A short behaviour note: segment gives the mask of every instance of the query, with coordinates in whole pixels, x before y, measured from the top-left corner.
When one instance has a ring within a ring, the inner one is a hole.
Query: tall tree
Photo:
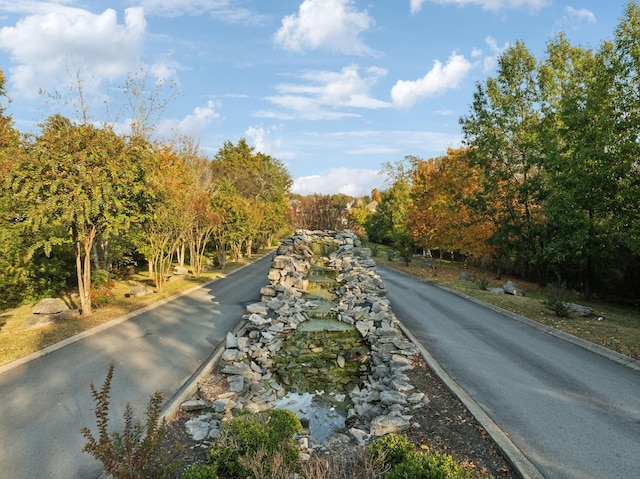
[[[514,256],[526,265],[539,249],[538,237],[542,219],[539,208],[535,200],[539,177],[538,170],[540,147],[538,132],[540,117],[538,109],[539,95],[536,80],[536,60],[522,42],[516,42],[499,57],[497,76],[488,78],[484,86],[478,83],[470,113],[460,119],[466,145],[470,148],[471,159],[483,170],[483,188],[477,198],[476,207],[495,223],[495,232],[491,240],[498,250],[498,274],[503,256]]]
[[[31,151],[11,170],[9,183],[12,193],[24,201],[25,225],[38,235],[38,245],[49,251],[53,244],[70,241],[74,245],[77,280],[82,312],[84,316],[92,314],[90,294],[91,284],[91,250],[96,236],[106,231],[115,231],[126,228],[137,215],[140,205],[140,199],[146,195],[143,171],[127,156],[123,139],[108,129],[101,129],[88,125],[76,125],[60,115],[54,115],[47,120]],[[47,226],[53,221],[64,228],[57,234]]]

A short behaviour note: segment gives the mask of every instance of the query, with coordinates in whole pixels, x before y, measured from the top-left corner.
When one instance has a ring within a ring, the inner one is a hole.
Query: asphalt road
[[[449,375],[482,407],[547,479],[601,479],[640,478],[640,372],[454,294],[390,269],[379,267],[378,271],[386,285],[393,310],[400,321],[409,329]]]
[[[0,477],[7,479],[78,479],[98,478],[102,470],[100,463],[82,451],[85,440],[80,431],[85,425],[95,432],[94,404],[88,386],[92,380],[98,389],[102,386],[109,365],[113,360],[116,366],[112,384],[111,409],[114,428],[120,424],[125,404],[131,402],[137,417],[143,417],[150,395],[160,390],[169,400],[192,375],[240,320],[246,305],[259,300],[259,289],[266,284],[270,261],[263,259],[219,280],[116,325],[22,365],[0,374]]]

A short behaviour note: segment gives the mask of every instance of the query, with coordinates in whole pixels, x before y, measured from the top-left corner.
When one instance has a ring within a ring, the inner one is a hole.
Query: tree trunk
[[[95,228],[91,228],[89,232],[82,242],[80,239],[77,227],[73,226],[73,232],[75,243],[76,268],[78,284],[78,291],[80,299],[81,316],[89,316],[92,314],[91,295],[91,253],[96,233]]]

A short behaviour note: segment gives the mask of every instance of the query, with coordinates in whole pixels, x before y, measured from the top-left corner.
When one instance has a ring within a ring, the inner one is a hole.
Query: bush
[[[163,396],[159,391],[152,395],[148,404],[146,412],[146,421],[144,425],[137,421],[133,422],[133,410],[128,402],[124,414],[124,430],[120,432],[108,432],[109,414],[109,399],[114,366],[111,362],[104,384],[100,391],[96,390],[92,382],[90,386],[93,399],[96,403],[95,412],[98,431],[97,440],[87,427],[82,428],[81,432],[87,440],[83,450],[102,462],[105,473],[110,475],[115,479],[161,479],[171,477],[179,466],[178,462],[170,459],[161,449],[162,442],[167,426],[165,419],[160,420],[160,413]]]
[[[98,307],[102,306],[115,299],[114,290],[115,285],[111,278],[110,272],[102,269],[92,271],[91,280],[91,286],[90,297],[93,306]]]
[[[299,456],[299,451],[293,439],[295,435],[301,432],[302,426],[295,413],[288,410],[275,409],[271,411],[241,415],[228,422],[223,423],[218,440],[210,449],[212,464],[222,477],[258,477],[259,475],[244,467],[251,462],[251,458],[259,454],[264,457],[261,464],[267,473],[274,463],[280,462],[283,468],[293,468]],[[275,461],[276,457],[282,460]]]
[[[451,456],[445,454],[420,452],[411,444],[406,436],[393,434],[388,435],[375,439],[368,447],[369,458],[372,463],[382,461],[388,472],[385,476],[386,479],[472,479],[472,473],[457,463]]]
[[[569,302],[570,303],[575,300],[577,294],[567,289],[565,283],[560,284],[554,284],[547,287],[544,294],[545,298],[546,298],[543,303],[547,307],[557,316],[563,318],[569,317],[571,311]]]
[[[217,468],[213,465],[192,465],[183,473],[182,479],[218,479],[217,472]]]
[[[490,283],[490,281],[486,273],[482,273],[482,274],[474,280],[476,284],[480,290],[484,291],[488,290]]]
[[[374,460],[381,458],[387,466],[394,466],[401,463],[412,454],[416,452],[415,446],[411,444],[405,435],[389,434],[374,440],[368,447],[369,456]]]
[[[466,470],[460,465],[449,455],[436,453],[425,453],[415,452],[406,457],[404,461],[392,468],[386,478],[389,479],[404,479],[408,478],[417,479],[471,479],[471,473]]]

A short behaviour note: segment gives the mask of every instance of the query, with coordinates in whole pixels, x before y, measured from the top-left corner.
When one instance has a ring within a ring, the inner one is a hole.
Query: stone
[[[242,376],[229,376],[227,379],[229,387],[229,390],[235,392],[239,392],[243,391],[244,387],[244,377]]]
[[[195,400],[191,399],[193,400],[188,400],[181,403],[180,408],[183,411],[188,412],[192,411],[196,411],[208,408],[211,406],[207,401],[201,400]]]
[[[175,275],[179,275],[184,276],[188,275],[188,270],[186,267],[182,266],[174,266],[173,273]]]
[[[459,280],[466,281],[473,281],[475,280],[475,276],[471,273],[464,271],[459,273]]]
[[[137,285],[131,287],[128,293],[129,297],[140,297],[145,296],[149,294],[153,294],[154,293],[154,289],[149,286],[145,285]]]
[[[505,293],[518,296],[525,296],[525,292],[521,289],[516,286],[512,281],[506,281],[508,282],[504,284],[502,288],[503,289]]]
[[[248,305],[246,308],[246,311],[251,314],[253,314],[266,315],[268,312],[268,308],[266,304],[262,302],[259,302]]]
[[[225,344],[227,349],[234,349],[238,347],[238,344],[236,336],[232,332],[228,332],[226,336],[226,339]]]
[[[393,391],[385,390],[380,393],[380,400],[383,404],[387,405],[400,404],[405,405],[407,401],[405,395],[398,391]]]
[[[383,436],[392,433],[399,433],[409,428],[410,426],[410,422],[402,417],[394,416],[390,416],[379,416],[374,418],[371,422],[369,432],[371,436]]]
[[[568,313],[571,315],[582,317],[586,317],[590,316],[593,312],[592,308],[591,308],[574,303],[565,303]]]
[[[57,298],[45,298],[37,303],[34,307],[33,314],[57,314],[70,309],[63,301]]]
[[[271,322],[271,320],[262,316],[258,314],[252,313],[254,314],[250,314],[250,315],[247,319],[252,326],[255,327],[259,328]]]

